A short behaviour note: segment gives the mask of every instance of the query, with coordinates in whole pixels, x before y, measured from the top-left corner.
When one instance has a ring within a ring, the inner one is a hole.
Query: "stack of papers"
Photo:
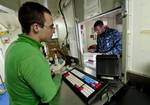
[[[101,53],[88,53],[90,52],[82,54],[84,55],[84,59],[83,57],[84,61],[84,65],[91,68],[96,69],[96,57],[97,55],[101,55]]]

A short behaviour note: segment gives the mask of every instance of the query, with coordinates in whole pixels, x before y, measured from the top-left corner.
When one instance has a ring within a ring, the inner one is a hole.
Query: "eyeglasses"
[[[48,26],[46,25],[43,26],[48,27],[48,29],[55,29],[54,24],[52,24]]]

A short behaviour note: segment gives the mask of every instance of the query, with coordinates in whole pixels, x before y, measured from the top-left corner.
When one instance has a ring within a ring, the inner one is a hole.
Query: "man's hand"
[[[95,49],[88,49],[88,52],[94,53],[95,51]]]
[[[51,66],[52,73],[53,72],[56,74],[62,74],[62,73],[64,69],[65,61],[63,61],[63,63],[55,65],[55,64]]]

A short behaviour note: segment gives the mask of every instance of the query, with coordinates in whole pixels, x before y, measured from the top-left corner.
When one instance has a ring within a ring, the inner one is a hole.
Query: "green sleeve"
[[[56,76],[53,81],[53,78],[52,80],[51,72],[49,70],[49,66],[47,61],[41,57],[39,56],[35,56],[35,55],[33,56],[28,58],[24,60],[20,63],[20,71],[23,77],[23,78],[34,91],[41,99],[42,103],[46,103],[51,101],[55,96],[60,86],[61,82],[61,76]]]

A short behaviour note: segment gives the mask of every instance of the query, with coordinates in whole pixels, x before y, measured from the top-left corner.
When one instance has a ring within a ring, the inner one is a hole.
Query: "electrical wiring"
[[[61,6],[62,0],[60,0],[59,3],[59,10],[63,18],[66,30],[66,35],[62,45],[64,46],[64,45],[68,45],[68,29],[66,19]],[[65,41],[65,44],[64,43]]]

